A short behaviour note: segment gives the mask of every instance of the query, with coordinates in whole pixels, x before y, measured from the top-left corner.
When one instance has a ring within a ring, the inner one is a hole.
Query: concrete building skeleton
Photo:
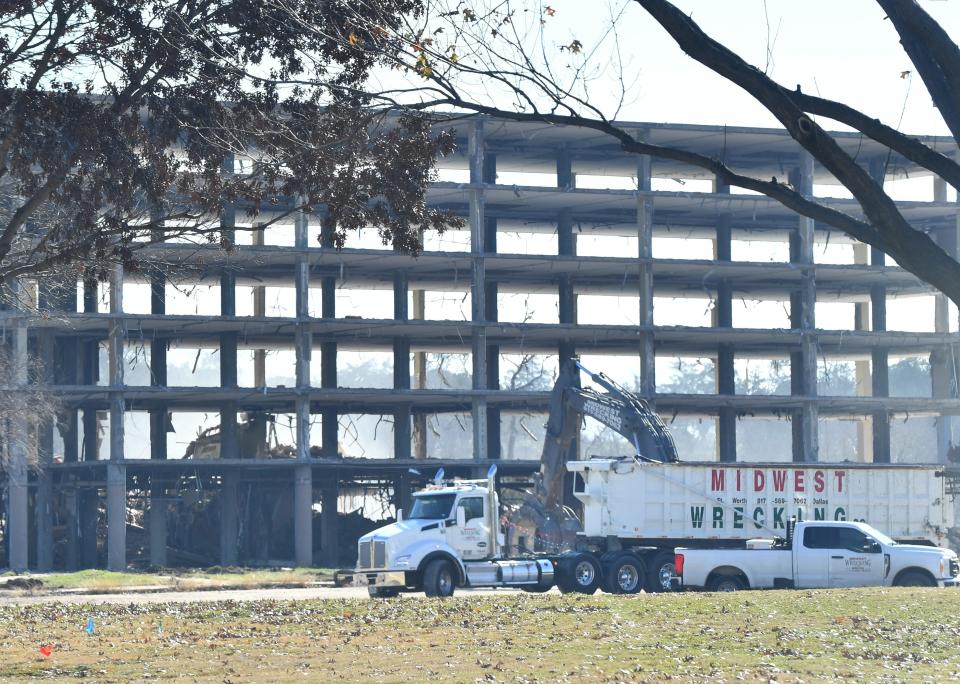
[[[584,129],[478,118],[456,120],[460,148],[439,165],[465,182],[436,182],[429,201],[467,217],[470,248],[461,252],[426,251],[417,259],[384,249],[334,249],[321,213],[295,217],[293,247],[263,244],[263,232],[254,232],[253,244],[226,253],[214,245],[165,244],[149,252],[165,269],[128,275],[116,267],[107,283],[81,283],[79,301],[45,298],[43,281],[35,287],[40,314],[2,310],[4,342],[21,361],[30,353],[46,359],[53,388],[66,404],[65,420],[40,426],[40,474],[27,469],[20,451],[1,475],[5,564],[13,568],[89,567],[103,562],[114,570],[128,566],[128,503],[137,496],[144,500],[145,557],[156,566],[170,563],[166,512],[184,497],[172,487],[182,477],[218,496],[217,560],[226,566],[251,561],[238,543],[245,532],[238,502],[246,489],[268,482],[287,504],[293,558],[259,558],[305,565],[338,563],[336,504],[344,488],[373,483],[390,487],[397,505],[407,503],[413,478],[407,470],[428,458],[423,417],[439,413],[470,413],[472,451],[459,459],[429,459],[452,473],[470,475],[499,460],[502,476],[526,477],[538,467],[535,459],[501,460],[501,419],[509,413],[546,410],[548,392],[499,389],[501,354],[605,354],[638,360],[640,391],[665,415],[703,416],[715,421],[717,461],[756,460],[764,455],[737,454],[738,418],[772,415],[790,420],[794,461],[818,461],[820,424],[838,416],[858,421],[859,449],[850,460],[889,462],[891,420],[907,415],[937,417],[937,451],[919,459],[944,462],[951,440],[951,418],[959,409],[948,303],[937,294],[933,333],[887,331],[887,297],[934,294],[930,287],[888,262],[880,251],[854,245],[855,264],[816,264],[813,244],[827,235],[842,242],[841,234],[797,215],[765,197],[732,192],[694,168],[622,152],[614,140]],[[806,194],[833,180],[781,130],[638,123],[627,125],[644,139],[719,158],[737,171],[787,180]],[[168,414],[176,410],[219,413],[221,459],[183,459],[167,453]],[[393,460],[338,457],[338,416],[349,413],[393,416]],[[295,415],[295,449],[291,458],[269,460],[241,440],[237,419],[245,411]],[[958,210],[940,179],[932,179],[934,201],[900,203],[906,219],[957,255]],[[338,388],[338,351],[389,350],[393,356],[394,389]],[[715,394],[657,393],[656,356],[714,359]],[[220,382],[216,387],[167,387],[166,352],[174,345],[218,349]],[[790,395],[745,395],[735,393],[735,360],[750,357],[790,357]],[[166,308],[167,279],[175,272],[220,285],[220,316],[181,315]],[[931,358],[932,396],[889,398],[888,358],[903,354]],[[922,175],[922,170],[857,134],[837,133],[837,140],[879,179]],[[471,390],[423,388],[423,355],[428,352],[467,353],[473,366]],[[345,283],[360,289],[393,290],[393,319],[337,316],[335,290]],[[558,297],[556,323],[500,322],[498,294],[549,293]],[[654,297],[707,297],[713,302],[710,326],[656,325]],[[734,302],[740,297],[789,301],[789,328],[747,328],[734,326]],[[635,323],[578,324],[577,301],[586,296],[627,296],[636,299]],[[818,357],[855,358],[860,396],[818,396]],[[425,291],[469,292],[470,320],[430,320],[423,315]],[[497,251],[498,236],[507,230],[556,235],[556,254],[513,254]],[[654,255],[654,239],[661,236],[709,239],[714,249],[710,259],[665,259]],[[265,386],[262,349],[294,349],[296,386]],[[788,262],[736,261],[732,245],[746,239],[788,243]],[[595,257],[577,255],[578,235],[629,237],[637,253]],[[124,440],[124,413],[149,412],[150,453],[131,453]],[[818,301],[848,302],[855,316],[848,330],[822,330],[814,317]],[[149,348],[150,385],[124,383],[125,350],[136,344]],[[268,285],[295,291],[295,316],[266,316],[262,294]],[[124,282],[150,282],[150,314],[126,313],[123,300]],[[254,386],[238,386],[238,350],[254,350]],[[705,192],[662,190],[664,179],[713,182]],[[255,315],[237,316],[237,287],[252,287]],[[236,210],[223,217],[223,230],[231,237],[244,216]],[[323,424],[319,449],[311,449],[310,424],[318,414]],[[924,138],[927,144],[944,151],[956,148],[952,138]],[[51,463],[55,428],[63,442],[62,462]],[[98,428],[109,415],[103,458],[99,459]],[[830,205],[858,215],[856,202],[839,198]],[[578,176],[602,186],[606,177],[614,189],[577,187]],[[63,528],[63,548],[54,554],[55,527]],[[96,297],[106,291],[110,311],[99,312]],[[106,345],[108,361],[102,371],[98,349]]]

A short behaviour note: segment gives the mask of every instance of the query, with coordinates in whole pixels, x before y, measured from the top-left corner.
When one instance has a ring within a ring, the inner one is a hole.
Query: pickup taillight
[[[683,572],[684,560],[684,556],[681,554],[675,554],[675,559],[674,563],[675,571],[676,576],[682,577]]]

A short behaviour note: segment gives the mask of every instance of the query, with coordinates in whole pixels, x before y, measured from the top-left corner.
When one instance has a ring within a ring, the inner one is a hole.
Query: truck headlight
[[[406,568],[409,564],[410,559],[410,555],[402,555],[395,558],[394,566],[398,568]]]
[[[946,572],[946,567],[945,560],[941,557],[939,564],[939,576],[941,577],[945,576]]]

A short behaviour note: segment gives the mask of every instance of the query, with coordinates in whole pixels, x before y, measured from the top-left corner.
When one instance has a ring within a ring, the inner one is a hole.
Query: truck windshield
[[[448,518],[456,496],[455,494],[438,494],[432,495],[418,496],[414,497],[413,504],[407,519],[418,519],[439,520]]]

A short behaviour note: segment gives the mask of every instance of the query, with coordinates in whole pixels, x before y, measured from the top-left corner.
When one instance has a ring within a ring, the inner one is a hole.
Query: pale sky
[[[769,66],[766,72],[785,87],[801,86],[804,92],[844,101],[896,127],[903,111],[902,130],[920,134],[947,134],[947,130],[918,78],[901,78],[901,72],[914,70],[878,4],[868,0],[680,0],[674,3],[692,15],[702,29],[762,70]],[[637,5],[630,3],[618,24],[622,50],[630,72],[638,73],[637,98],[625,107],[620,118],[633,120],[757,126],[777,125],[774,119],[748,95],[685,55],[662,28]],[[551,0],[556,19],[566,18],[565,32],[587,44],[597,35],[602,2],[578,0]],[[960,33],[960,3],[955,0],[920,0],[920,4],[956,38]],[[604,96],[600,87],[593,92],[593,103]]]

